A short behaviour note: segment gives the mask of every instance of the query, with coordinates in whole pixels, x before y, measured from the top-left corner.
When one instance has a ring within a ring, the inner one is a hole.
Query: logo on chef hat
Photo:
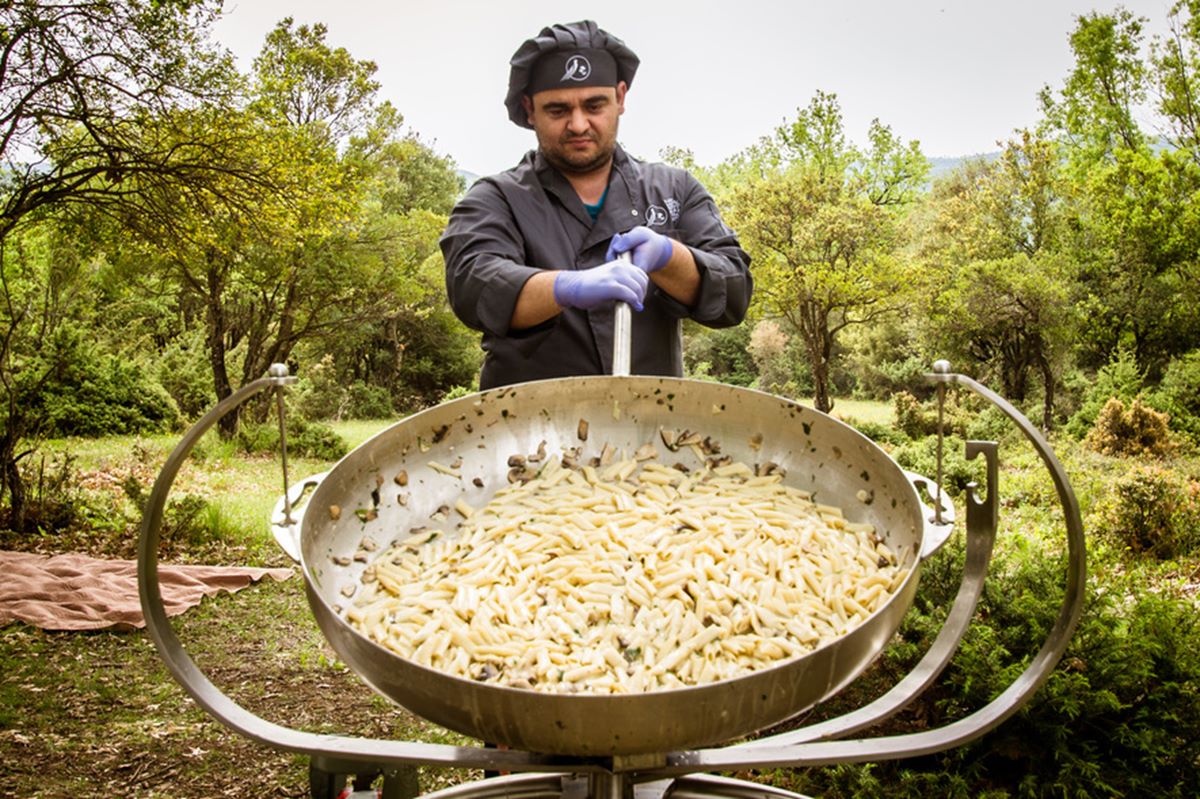
[[[567,59],[563,76],[560,78],[560,82],[569,80],[574,81],[582,81],[587,79],[590,75],[592,70],[592,66],[586,57],[577,53],[572,55]]]
[[[645,214],[647,225],[652,226],[662,226],[666,224],[668,219],[668,211],[659,205],[651,205],[646,210]]]

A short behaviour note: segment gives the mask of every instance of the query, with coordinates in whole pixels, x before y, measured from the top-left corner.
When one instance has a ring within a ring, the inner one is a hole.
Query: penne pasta
[[[403,657],[460,677],[541,691],[620,693],[660,690],[733,678],[810,652],[852,629],[882,607],[909,575],[870,524],[846,519],[841,508],[811,502],[811,494],[785,485],[779,471],[760,475],[746,463],[712,460],[692,442],[702,466],[687,471],[656,462],[657,453],[647,445],[628,458],[605,446],[608,456],[581,467],[549,457],[532,479],[503,487],[484,507],[474,508],[460,498],[449,503],[461,519],[454,533],[416,528],[375,559],[344,613],[346,620],[365,635]],[[455,469],[430,461],[432,470],[457,477]]]

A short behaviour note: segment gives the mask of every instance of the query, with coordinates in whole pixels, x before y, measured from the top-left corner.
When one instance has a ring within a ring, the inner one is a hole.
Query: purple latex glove
[[[644,226],[638,226],[625,233],[613,235],[606,257],[611,260],[619,253],[630,252],[633,263],[648,273],[659,270],[669,262],[673,252],[673,246],[670,239]]]
[[[643,309],[643,301],[649,282],[644,270],[626,261],[611,261],[600,266],[577,271],[560,271],[556,277],[553,289],[554,299],[561,306],[587,310],[595,307],[606,301],[615,300],[626,302],[639,312]]]

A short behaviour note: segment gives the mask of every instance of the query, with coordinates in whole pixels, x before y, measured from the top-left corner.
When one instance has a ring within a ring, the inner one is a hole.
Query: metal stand
[[[948,750],[980,737],[1012,716],[1049,676],[1064,651],[1081,614],[1086,569],[1083,529],[1077,502],[1066,475],[1041,433],[1009,403],[968,377],[952,373],[944,361],[927,377],[938,384],[940,398],[949,384],[966,387],[1000,409],[1018,427],[1042,459],[1053,480],[1064,514],[1068,555],[1066,593],[1053,629],[1024,672],[998,697],[969,716],[936,729],[901,735],[840,740],[886,719],[916,698],[943,671],[964,635],[981,594],[995,538],[998,514],[996,444],[989,442],[967,442],[967,458],[983,455],[987,463],[987,495],[981,500],[971,485],[966,500],[967,556],[962,583],[940,635],[916,667],[883,696],[854,711],[834,719],[740,745],[624,757],[567,757],[516,751],[316,734],[293,730],[262,719],[239,706],[208,680],[187,654],[168,622],[159,588],[157,552],[166,499],[177,473],[195,444],[225,413],[263,390],[281,389],[293,381],[284,367],[273,366],[269,376],[250,383],[212,409],[187,432],[166,461],[150,495],[139,539],[138,573],[142,606],[150,635],[169,670],[199,705],[237,733],[277,748],[309,756],[318,768],[368,764],[387,769],[418,764],[502,770],[514,775],[483,780],[429,794],[428,799],[486,799],[490,797],[597,799],[700,799],[705,796],[738,799],[781,799],[797,795],[752,783],[705,775],[698,772],[810,766],[907,758]]]

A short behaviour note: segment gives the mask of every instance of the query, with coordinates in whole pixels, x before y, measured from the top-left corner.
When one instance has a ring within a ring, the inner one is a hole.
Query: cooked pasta
[[[551,456],[531,480],[502,488],[484,507],[472,508],[460,499],[452,506],[461,519],[453,534],[416,528],[370,564],[345,617],[364,635],[410,660],[457,676],[534,690],[601,693],[638,692],[700,684],[736,677],[803,654],[845,634],[886,602],[908,574],[869,524],[847,522],[839,508],[813,503],[810,493],[784,485],[780,472],[761,474],[740,461],[688,471],[646,458],[613,459],[606,465],[568,468]]]

